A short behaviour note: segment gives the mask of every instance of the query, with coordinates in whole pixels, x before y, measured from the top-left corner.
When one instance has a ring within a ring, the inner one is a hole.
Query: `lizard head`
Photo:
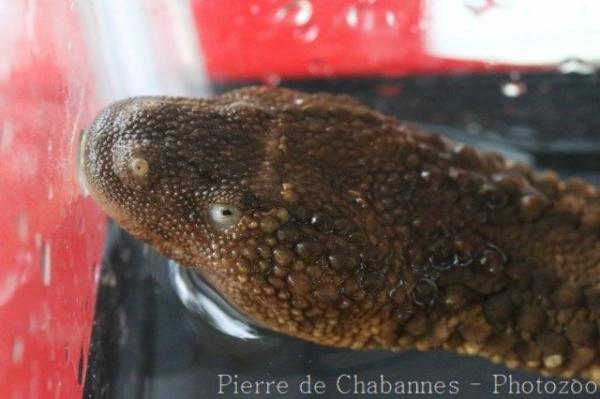
[[[246,88],[208,100],[158,97],[134,98],[115,103],[101,112],[83,138],[83,169],[90,192],[104,210],[124,228],[183,265],[198,268],[222,294],[248,316],[274,329],[327,344],[360,347],[370,345],[371,333],[358,336],[355,326],[363,320],[385,319],[377,314],[393,311],[401,319],[414,312],[409,289],[422,278],[405,266],[405,257],[391,255],[404,251],[405,239],[394,242],[389,237],[406,235],[406,224],[392,224],[394,218],[417,218],[409,212],[411,205],[396,202],[405,197],[396,189],[412,190],[403,175],[395,172],[401,159],[393,146],[417,146],[416,141],[397,129],[397,120],[386,118],[345,97],[306,94],[284,89]],[[372,327],[375,332],[393,340],[396,321]],[[426,280],[422,302],[428,302],[436,289]],[[416,173],[406,171],[408,179]],[[383,305],[393,300],[393,307]]]
[[[103,110],[83,135],[83,167],[86,183],[92,195],[106,212],[127,230],[183,264],[194,264],[199,258],[208,261],[214,257],[216,244],[237,240],[247,230],[255,199],[250,186],[252,176],[256,174],[265,160],[263,140],[268,115],[258,108],[232,102],[218,104],[210,101],[163,97],[137,97],[114,103]]]

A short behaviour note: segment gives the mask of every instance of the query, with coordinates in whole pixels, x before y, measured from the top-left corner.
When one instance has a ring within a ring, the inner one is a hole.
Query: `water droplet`
[[[507,257],[505,253],[501,249],[494,245],[488,242],[488,248],[484,250],[479,259],[479,262],[486,272],[493,274],[497,274],[503,270],[504,266],[507,262]]]
[[[462,259],[458,254],[454,254],[450,259],[443,260],[441,261],[437,261],[432,257],[429,258],[429,262],[431,267],[435,270],[440,271],[444,271],[449,269],[452,267],[465,267],[469,266],[472,262],[472,258]]]
[[[313,7],[312,3],[308,0],[298,0],[292,2],[281,8],[276,12],[275,17],[277,21],[284,21],[288,20],[297,26],[301,26],[307,24],[311,20],[313,13]]]
[[[233,20],[234,25],[239,26],[243,26],[245,23],[246,19],[245,17],[241,15],[237,15]]]
[[[14,137],[14,131],[13,126],[11,122],[7,120],[3,121],[2,129],[0,132],[0,151],[6,150],[10,147]]]
[[[393,11],[386,11],[385,16],[386,24],[387,22],[388,26],[393,26],[395,23],[396,19],[395,15]]]
[[[345,19],[348,26],[353,27],[351,28],[359,27],[363,30],[367,31],[371,30],[375,27],[377,14],[372,8],[366,7],[363,5],[360,7],[352,6],[348,8],[345,15]],[[385,16],[379,15],[380,18]],[[392,17],[394,17],[392,12]]]
[[[14,340],[12,348],[12,360],[14,364],[18,364],[22,363],[24,355],[25,345],[25,344],[22,338],[18,337],[17,336]]]
[[[34,310],[30,310],[29,314],[28,323],[28,329],[29,333],[33,334],[37,332],[44,331],[48,329],[50,321],[50,312],[47,305],[44,305],[39,308]]]
[[[94,283],[98,283],[100,278],[100,272],[101,268],[99,263],[93,263],[92,266],[92,279]]]
[[[400,323],[404,323],[410,319],[414,314],[416,310],[415,306],[411,302],[406,302],[394,310],[391,316]]]
[[[542,194],[538,192],[532,192],[524,195],[520,198],[519,205],[521,215],[526,221],[531,222],[539,218],[544,210],[548,204],[547,198]]]
[[[77,381],[80,386],[83,382],[84,368],[84,360],[83,347],[80,347],[80,352],[78,361],[77,376]]]
[[[356,27],[358,23],[358,9],[354,6],[350,6],[352,7],[349,7],[346,13],[345,18],[347,24],[352,27]]]
[[[42,237],[40,233],[35,233],[34,238],[34,242],[37,249],[41,249],[42,243]]]
[[[260,12],[260,6],[256,4],[253,4],[250,8],[250,13],[253,15],[258,15]]]
[[[503,84],[501,88],[503,94],[507,97],[513,98],[518,97],[522,95],[526,92],[527,88],[525,84],[521,82],[510,81]]]
[[[325,281],[318,284],[314,291],[314,296],[318,299],[325,302],[332,302],[338,300],[341,294],[341,289],[337,285],[332,282]]]
[[[453,266],[463,267],[467,267],[471,265],[473,261],[474,260],[470,257],[468,257],[465,259],[461,258],[459,255],[455,255],[453,262]]]
[[[484,184],[481,188],[481,192],[483,196],[484,201],[487,207],[491,209],[497,209],[505,206],[508,200],[506,192],[499,189],[494,185],[488,184]]]
[[[429,258],[429,263],[430,265],[434,270],[443,271],[450,269],[453,265],[453,259],[449,259],[438,261],[440,260],[435,260],[433,256]]]
[[[348,192],[353,198],[354,202],[362,208],[364,209],[368,208],[368,203],[361,192],[354,190],[348,190]]]
[[[480,122],[472,121],[470,122],[469,122],[465,125],[465,129],[470,133],[475,135],[480,134],[483,132],[483,127]]]
[[[52,200],[54,196],[54,191],[53,186],[49,185],[51,186],[48,186],[48,200]]]
[[[22,213],[17,216],[16,225],[17,223],[17,235],[20,241],[24,243],[27,241],[28,235],[28,222],[27,215]]]
[[[385,83],[387,84],[380,84],[375,87],[375,88],[377,95],[387,97],[395,96],[401,94],[403,90],[403,86],[400,84],[391,84]]]
[[[375,13],[371,10],[365,10],[361,18],[362,21],[361,26],[363,30],[368,31],[373,29],[375,25]]]
[[[558,68],[561,73],[567,74],[572,73],[586,75],[595,73],[595,69],[593,65],[584,61],[584,60],[577,58],[569,58],[564,61],[560,64]]]
[[[516,81],[520,80],[521,76],[521,73],[518,71],[511,71],[509,74],[509,76],[510,80],[515,81]]]
[[[491,60],[487,59],[489,60],[484,60],[484,68],[487,70],[492,70],[496,67],[498,66],[498,62]]]
[[[41,267],[42,281],[44,286],[49,286],[51,281],[51,250],[49,242],[45,242],[42,247],[40,263]]]
[[[268,85],[273,86],[278,86],[281,82],[282,79],[280,75],[274,74],[270,74],[264,78],[264,82]]]
[[[307,42],[311,42],[315,40],[318,36],[319,34],[319,27],[315,25],[308,27],[299,28],[294,31],[294,37],[300,40]]]
[[[324,76],[330,75],[334,72],[333,67],[324,60],[320,58],[313,58],[309,60],[308,67],[308,72],[313,75],[326,75]]]
[[[446,289],[443,301],[446,306],[451,309],[456,310],[462,308],[468,301],[468,291],[461,286],[457,285],[451,285]]]
[[[19,276],[15,275],[4,276],[0,281],[0,306],[8,302],[12,297],[14,293],[17,289],[19,285]]]
[[[37,318],[33,315],[35,314],[29,314],[28,325],[28,329],[29,333],[33,334],[37,332],[39,328],[39,324]]]
[[[85,146],[85,142],[87,134],[87,130],[81,130],[79,137],[79,149],[77,159],[77,175],[78,181],[81,191],[83,197],[88,197],[90,194],[87,185],[87,181],[85,177],[84,166],[84,162],[85,158],[84,154]]]
[[[83,234],[85,231],[86,224],[85,221],[86,221],[85,217],[81,216],[80,216],[78,220],[78,229],[77,229],[79,234]]]
[[[492,9],[496,6],[495,0],[464,0],[463,3],[466,8],[476,16],[479,16]]]
[[[411,293],[414,303],[419,306],[430,305],[434,302],[437,296],[438,288],[436,282],[429,278],[423,278],[415,284]]]

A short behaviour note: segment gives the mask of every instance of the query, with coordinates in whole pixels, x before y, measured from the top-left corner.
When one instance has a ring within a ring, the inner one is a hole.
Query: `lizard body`
[[[355,349],[386,348],[391,350],[443,348],[550,375],[566,377],[580,375],[600,382],[599,328],[600,314],[600,193],[580,180],[561,181],[553,172],[535,173],[527,166],[428,133],[367,108],[349,97],[302,93],[280,88],[250,87],[209,99],[142,97],[122,101],[104,109],[84,135],[84,170],[89,190],[104,210],[127,230],[185,266],[198,268],[223,296],[249,318],[277,331],[322,344]]]

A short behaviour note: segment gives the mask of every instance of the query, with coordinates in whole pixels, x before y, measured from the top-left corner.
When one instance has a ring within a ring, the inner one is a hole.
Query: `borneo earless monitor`
[[[443,348],[464,354],[479,355],[507,365],[562,377],[581,376],[600,381],[599,327],[600,314],[600,193],[580,180],[560,181],[554,173],[535,173],[527,166],[506,160],[496,153],[483,153],[379,113],[345,96],[308,94],[280,88],[249,87],[208,99],[156,97],[129,98],[103,109],[84,136],[83,161],[88,188],[101,207],[124,228],[183,265],[199,269],[217,291],[249,318],[276,331],[322,344],[355,349],[383,348],[393,350]]]

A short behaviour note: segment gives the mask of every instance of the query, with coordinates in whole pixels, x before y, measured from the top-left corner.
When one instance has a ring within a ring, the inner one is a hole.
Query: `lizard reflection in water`
[[[183,265],[197,268],[228,301],[251,319],[274,330],[322,344],[355,349],[386,348],[391,350],[443,348],[460,353],[484,356],[495,362],[561,377],[581,376],[600,381],[599,328],[600,312],[600,193],[580,180],[560,181],[554,173],[534,173],[529,167],[449,141],[369,109],[349,97],[324,94],[306,94],[281,88],[249,87],[208,99],[153,97],[132,98],[113,104],[102,111],[85,134],[83,165],[88,187],[100,206],[124,228]]]

